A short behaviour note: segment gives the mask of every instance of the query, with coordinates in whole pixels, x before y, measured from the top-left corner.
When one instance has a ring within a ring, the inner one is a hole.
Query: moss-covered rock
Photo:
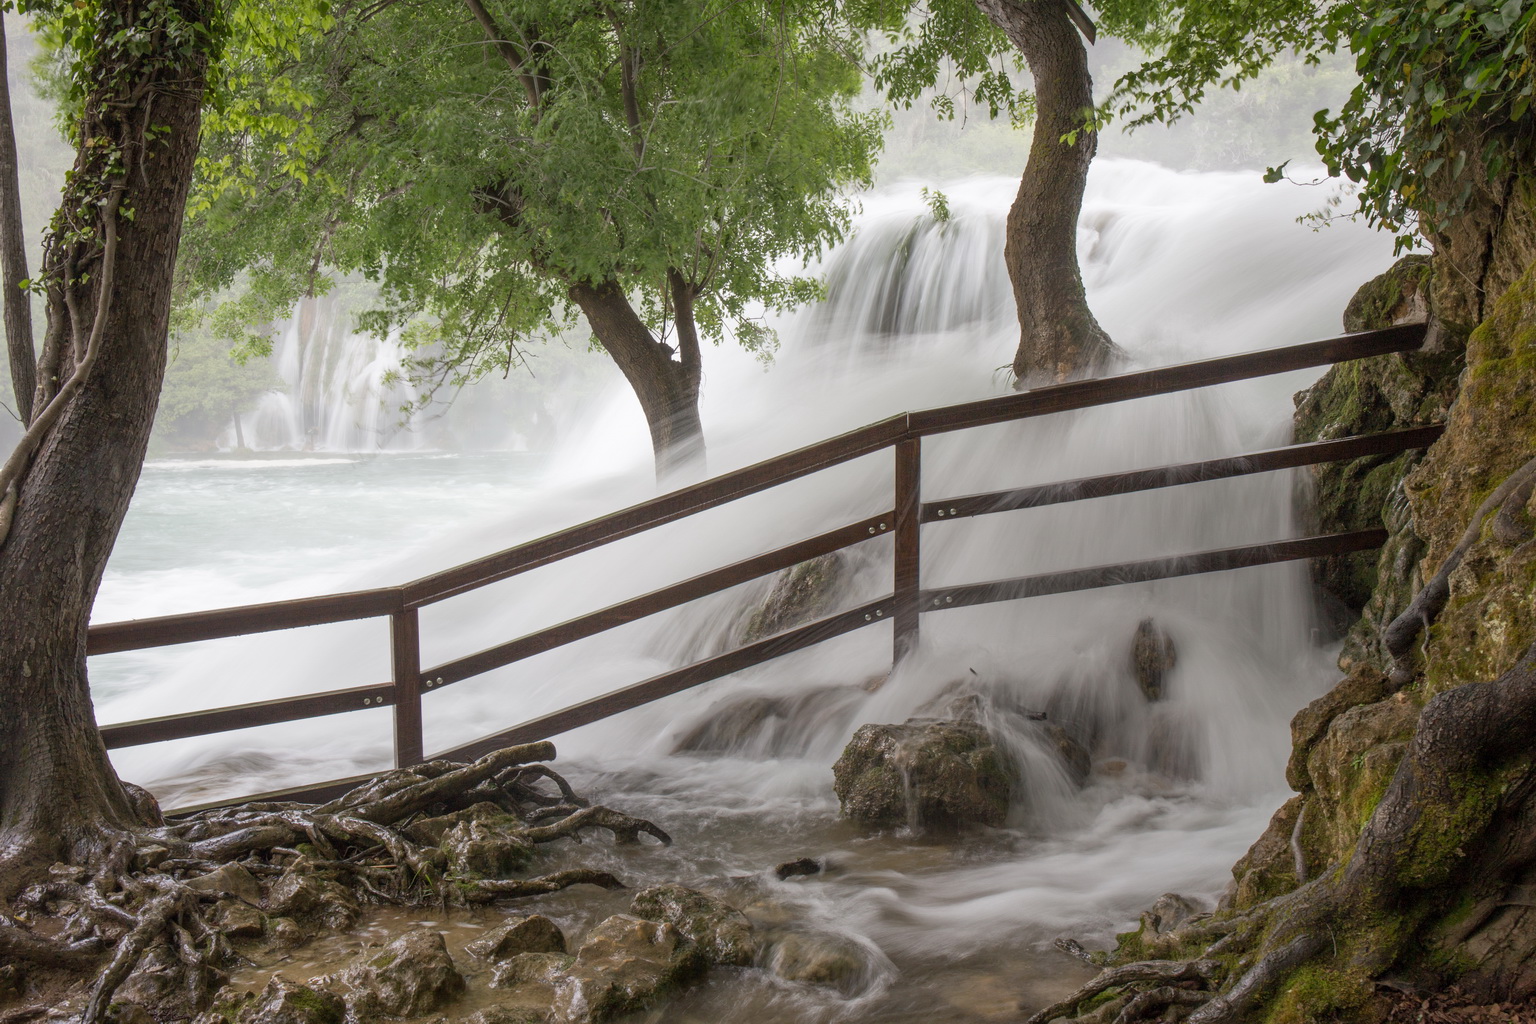
[[[466,945],[465,950],[475,956],[493,963],[498,963],[524,953],[546,953],[565,954],[566,944],[564,935],[555,923],[542,915],[529,915],[517,919],[493,930],[483,937]]]
[[[572,964],[555,980],[552,1018],[565,1024],[597,1024],[648,1006],[697,973],[704,965],[691,943],[671,924],[644,920],[626,915],[616,915],[600,923],[587,937]]]
[[[739,643],[751,643],[821,616],[832,609],[839,586],[846,573],[846,558],[841,552],[833,552],[796,565],[778,574],[768,596],[742,622],[739,631]]]
[[[1012,771],[984,728],[977,722],[915,718],[900,724],[871,724],[860,727],[834,766],[834,786],[844,815],[864,824],[951,827],[969,824],[1001,826],[1006,819],[1012,787]]]
[[[442,934],[432,929],[416,929],[406,933],[379,950],[362,956],[357,963],[343,971],[337,980],[350,991],[348,1000],[358,1020],[372,1020],[381,1013],[407,1017],[420,1016],[450,1003],[464,992],[466,984],[448,952]]]
[[[1443,419],[1455,393],[1461,362],[1460,349],[1453,345],[1434,353],[1405,353],[1337,364],[1310,388],[1297,395],[1294,433],[1297,444],[1430,424]],[[1339,532],[1383,526],[1402,479],[1423,455],[1416,451],[1390,457],[1378,456],[1311,467],[1310,525],[1319,532]],[[1345,313],[1343,326],[1349,331],[1377,329],[1425,317],[1425,290],[1430,271],[1428,257],[1410,256],[1359,289]],[[1420,552],[1406,537],[1391,554],[1366,552],[1313,560],[1312,576],[1327,608],[1327,623],[1334,635],[1342,635],[1376,593],[1383,559],[1394,559],[1406,545],[1414,562]],[[1412,595],[1401,587],[1384,604],[1396,606],[1381,612],[1388,622]]]
[[[751,923],[742,912],[711,896],[676,884],[649,887],[635,895],[630,912],[641,918],[669,923],[691,942],[709,964],[730,966],[748,966],[754,961],[756,946]]]

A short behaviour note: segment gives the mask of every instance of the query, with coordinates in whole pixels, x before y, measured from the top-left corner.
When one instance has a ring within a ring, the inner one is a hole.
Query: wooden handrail
[[[893,620],[893,656],[897,661],[915,644],[922,612],[1368,549],[1384,543],[1384,531],[1366,530],[929,590],[920,585],[920,525],[952,519],[1414,449],[1433,443],[1443,425],[1297,445],[1244,455],[923,502],[921,498],[921,437],[941,433],[1095,406],[1417,348],[1426,334],[1422,324],[1046,387],[1019,394],[897,416],[678,490],[585,523],[399,586],[91,626],[87,653],[100,654],[366,618],[390,617],[392,668],[391,682],[113,725],[101,729],[106,745],[115,748],[390,705],[394,708],[396,763],[403,766],[422,760],[421,694],[858,543],[887,535],[895,537],[894,591],[886,597],[586,701],[438,755],[469,758],[500,746],[554,735],[872,624]],[[887,448],[896,454],[893,510],[741,561],[422,671],[420,663],[419,608]]]

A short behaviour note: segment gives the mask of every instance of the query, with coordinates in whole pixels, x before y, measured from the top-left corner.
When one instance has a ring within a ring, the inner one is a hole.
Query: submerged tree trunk
[[[19,184],[19,171],[8,79],[8,55],[4,24],[0,19],[0,287],[3,291],[3,315],[12,383],[19,417],[23,426],[31,422],[35,383],[35,361],[30,298],[19,284],[28,277]]]
[[[639,400],[651,434],[658,482],[664,484],[702,475],[705,465],[705,446],[698,406],[701,375],[700,354],[692,317],[692,293],[680,278],[671,282],[674,305],[678,306],[678,351],[656,339],[636,313],[619,285],[611,280],[596,285],[583,283],[570,286],[570,298],[581,308],[598,340],[620,368]]]
[[[62,205],[70,214],[50,238],[44,273],[51,276],[50,338],[63,339],[50,357],[61,379],[51,402],[36,409],[32,428],[5,469],[13,479],[8,531],[0,521],[0,817],[0,890],[13,890],[32,870],[60,857],[86,864],[107,848],[115,831],[137,823],[135,811],[108,759],[94,719],[86,672],[86,634],[91,607],[141,469],[164,372],[172,277],[197,145],[207,57],[186,41],[201,36],[213,13],[208,0],[179,0],[145,9],[131,0],[109,0],[99,23],[134,27],[134,49],[118,46],[102,30],[96,88],[86,97],[80,130],[82,144]]]
[[[1007,218],[1005,254],[1022,333],[1013,368],[1019,386],[1032,386],[1100,372],[1120,353],[1088,308],[1077,257],[1076,234],[1089,166],[1096,148],[1096,134],[1084,121],[1093,104],[1084,43],[1072,21],[1066,0],[976,0],[977,6],[1022,52],[1034,78],[1037,111],[1030,153],[1017,195]]]

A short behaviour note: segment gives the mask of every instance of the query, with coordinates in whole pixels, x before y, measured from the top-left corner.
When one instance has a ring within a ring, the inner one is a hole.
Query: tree
[[[209,0],[88,0],[47,10],[72,47],[79,105],[73,124],[79,152],[48,237],[41,277],[47,295],[48,322],[26,434],[0,472],[0,675],[0,879],[9,890],[34,867],[65,856],[83,863],[111,848],[114,833],[136,823],[134,804],[112,770],[93,718],[84,655],[89,612],[140,471],[164,368],[166,332],[177,243],[192,175],[208,59],[218,46],[219,27]]]
[[[249,275],[241,300],[251,322],[262,322],[326,284],[327,273],[361,271],[381,282],[382,306],[363,322],[378,331],[405,326],[417,379],[441,378],[443,367],[469,368],[467,377],[514,363],[528,337],[567,325],[578,309],[635,391],[649,426],[659,478],[701,466],[704,444],[698,409],[703,340],[763,343],[754,305],[787,306],[816,294],[814,281],[780,272],[781,261],[808,258],[841,235],[850,215],[840,189],[867,180],[881,119],[847,109],[859,82],[852,31],[820,16],[817,5],[779,0],[573,4],[558,0],[496,3],[436,0],[421,4],[343,6],[335,28],[280,73],[250,82],[247,94],[262,130],[213,120],[189,279],[203,295]]]

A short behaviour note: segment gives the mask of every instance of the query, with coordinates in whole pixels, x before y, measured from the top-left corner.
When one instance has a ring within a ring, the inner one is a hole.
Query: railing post
[[[419,763],[424,759],[422,726],[419,615],[415,607],[395,611],[391,616],[392,667],[394,691],[394,730],[396,767],[403,768]]]
[[[895,445],[895,554],[894,587],[896,605],[893,627],[893,668],[916,646],[919,638],[920,538],[921,490],[921,437],[912,437]]]

